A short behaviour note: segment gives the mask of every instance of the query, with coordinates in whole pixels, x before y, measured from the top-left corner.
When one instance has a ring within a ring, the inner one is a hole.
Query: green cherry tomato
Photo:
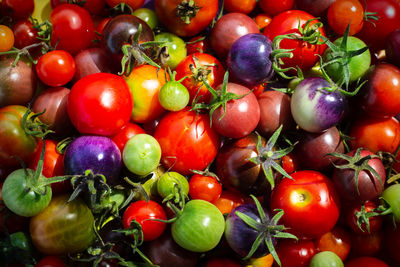
[[[83,251],[91,245],[95,238],[95,234],[93,228],[94,218],[92,213],[82,199],[78,198],[68,203],[69,195],[60,195],[53,198],[48,207],[30,220],[30,232],[34,246],[41,252],[47,255],[59,255]]]
[[[382,198],[390,207],[393,215],[396,222],[400,222],[400,197],[399,199],[400,193],[400,184],[395,184],[386,188],[382,194]]]
[[[339,256],[338,256],[334,253],[330,251],[324,251],[314,255],[310,263],[310,267],[344,267],[344,265],[342,261]]]
[[[154,28],[158,26],[159,22],[157,17],[154,11],[150,9],[146,8],[141,8],[137,9],[131,14],[141,19],[147,23],[149,27],[153,30]]]
[[[182,175],[177,172],[170,171],[172,172],[167,172],[162,175],[158,180],[157,185],[157,190],[159,195],[164,198],[171,194],[175,193],[174,188],[176,186],[181,187],[185,195],[188,195],[189,189],[189,184],[185,176]]]
[[[170,111],[177,111],[181,110],[186,107],[189,102],[190,96],[188,91],[186,87],[179,82],[177,81],[169,81],[160,89],[159,96],[159,101],[162,107]]]
[[[181,213],[177,215],[177,220],[172,224],[171,231],[172,236],[176,243],[187,250],[195,252],[205,252],[210,250],[217,246],[221,239],[225,228],[225,221],[223,216],[219,209],[208,201],[195,199],[188,202]]]
[[[26,217],[30,217],[34,216],[38,214],[47,207],[51,200],[52,196],[52,192],[51,187],[47,184],[44,194],[40,194],[30,190],[28,185],[27,178],[27,174],[33,176],[34,171],[31,169],[18,169],[9,174],[5,180],[1,192],[4,203],[11,211],[18,215]]]
[[[155,170],[159,164],[161,157],[161,148],[158,142],[155,138],[150,135],[146,134],[138,134],[129,139],[124,148],[123,153],[123,161],[128,170],[137,175],[146,175]]]
[[[176,67],[187,55],[186,43],[179,37],[171,33],[161,33],[155,36],[155,41],[161,41],[165,42],[165,46],[167,46],[168,50],[169,58],[166,62],[166,66],[172,68],[170,69],[175,69]]]

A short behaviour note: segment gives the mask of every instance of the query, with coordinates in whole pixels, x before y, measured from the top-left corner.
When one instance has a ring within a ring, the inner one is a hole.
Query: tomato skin
[[[384,219],[380,216],[373,216],[368,218],[370,226],[369,233],[365,223],[361,223],[361,230],[358,226],[357,221],[357,217],[356,213],[361,211],[361,203],[351,203],[345,206],[344,213],[345,221],[347,225],[354,233],[368,235],[376,232],[380,230]],[[372,212],[378,206],[372,201],[366,201],[363,203],[366,212]]]
[[[229,13],[236,12],[246,14],[250,13],[255,7],[257,3],[257,1],[255,0],[225,0],[224,3],[224,9]]]
[[[294,67],[299,66],[302,71],[309,70],[319,59],[317,54],[322,55],[327,46],[325,45],[311,45],[299,40],[295,40],[285,39],[280,42],[280,48],[287,49],[295,49],[290,52],[294,54],[292,58],[284,58],[282,59],[284,63],[281,67]],[[306,22],[311,19],[315,19],[313,16],[301,10],[289,10],[284,12],[283,12],[273,18],[270,24],[264,29],[263,34],[268,37],[272,41],[278,35],[293,33],[299,33],[298,29],[300,20],[302,28]],[[323,28],[320,28],[320,32],[322,36],[325,36],[325,32]]]
[[[161,119],[155,131],[154,136],[158,141],[161,147],[162,153],[162,157],[161,161],[164,166],[183,175],[190,175],[192,169],[197,170],[203,170],[215,159],[220,143],[220,139],[217,133],[210,127],[209,120],[209,116],[205,114],[196,114],[196,112],[189,110],[189,107],[177,112],[170,112]]]
[[[115,134],[129,121],[133,106],[133,100],[128,86],[122,78],[116,75],[107,73],[96,73],[84,77],[74,84],[68,97],[67,108],[68,114],[72,123],[79,132],[83,134],[92,134],[108,136]]]
[[[11,16],[14,21],[23,20],[21,19],[26,19],[33,13],[35,4],[33,0],[3,0],[0,4],[0,11],[2,11],[6,14],[3,15]]]
[[[362,100],[362,107],[369,115],[377,117],[391,117],[400,113],[400,68],[390,64],[377,64],[375,67],[370,75],[369,74],[367,85],[366,92]]]
[[[59,257],[53,256],[44,256],[40,261],[36,263],[35,267],[67,267],[67,266],[64,261],[62,261]]]
[[[130,122],[128,122],[120,131],[110,138],[113,140],[113,141],[118,147],[121,152],[122,152],[125,146],[125,145],[129,139],[138,134],[142,134],[146,133],[144,129],[140,126],[137,124]]]
[[[14,37],[15,35],[15,41],[14,46],[19,49],[23,49],[22,48],[35,43],[39,43],[41,41],[35,37],[38,37],[38,33],[36,29],[34,27],[33,29],[33,24],[28,20],[22,20],[18,22],[13,26]]]
[[[95,39],[94,24],[88,11],[78,5],[70,4],[62,4],[53,9],[50,16],[50,21],[52,24],[51,45],[54,47],[57,43],[57,49],[67,51],[73,56],[82,50],[89,47],[93,39]],[[75,37],[79,36],[79,38]]]
[[[46,255],[59,255],[81,251],[87,248],[95,239],[95,234],[93,230],[93,226],[94,220],[93,215],[82,199],[78,198],[66,204],[69,197],[68,195],[59,195],[61,196],[54,197],[46,209],[31,219],[30,224],[30,232],[34,246],[41,252]],[[69,238],[63,238],[67,236]]]
[[[349,261],[345,264],[345,267],[390,267],[386,263],[381,260],[377,258],[371,257],[358,257],[360,258],[356,258]]]
[[[328,14],[327,14],[329,26],[339,35],[344,35],[346,29],[349,23],[350,24],[349,35],[353,35],[357,33],[362,29],[364,20],[364,10],[362,4],[357,0],[340,0],[334,2],[328,9]]]
[[[299,267],[308,267],[312,257],[317,253],[316,247],[312,241],[308,240],[304,240],[296,241],[288,239],[289,240],[279,240],[276,250],[280,260],[281,260],[282,267],[290,267],[294,266]]]
[[[230,213],[233,209],[240,205],[245,203],[245,196],[235,191],[223,190],[222,191],[220,196],[216,201],[212,202],[220,211],[221,213],[225,215]]]
[[[164,231],[166,227],[165,223],[157,221],[151,221],[154,219],[166,220],[167,218],[166,214],[164,210],[161,205],[154,201],[150,200],[147,202],[144,200],[141,200],[131,203],[124,213],[122,218],[124,227],[125,229],[129,228],[132,220],[136,220],[142,227],[144,241],[149,241],[157,239]]]
[[[211,176],[207,176],[199,174],[195,174],[190,178],[189,183],[189,196],[193,199],[202,199],[207,201],[212,202],[216,201],[220,196],[222,191],[222,186],[215,178]]]
[[[19,166],[19,161],[13,156],[18,156],[23,162],[28,162],[30,158],[37,149],[37,139],[31,135],[27,135],[22,127],[21,122],[23,116],[27,109],[26,107],[18,105],[9,105],[11,106],[6,106],[0,109],[0,138],[1,142],[0,149],[0,165],[15,167]]]
[[[64,85],[70,81],[74,77],[76,69],[75,59],[67,52],[62,50],[54,50],[47,53],[40,57],[36,66],[36,72],[40,80],[47,85],[52,87],[56,87]]]
[[[145,2],[145,0],[105,0],[106,2],[110,7],[114,7],[119,4],[124,3],[128,5],[134,10],[135,10],[141,7]]]
[[[349,136],[353,138],[350,141],[350,145],[352,149],[362,147],[367,149],[376,154],[379,151],[385,151],[394,154],[396,150],[400,143],[400,124],[395,118],[377,119],[369,117],[365,117],[357,120],[352,125],[350,129]]]
[[[339,217],[340,200],[332,182],[329,178],[318,172],[314,171],[303,170],[291,174],[293,180],[285,178],[278,184],[272,192],[270,205],[272,210],[279,209],[283,209],[284,213],[281,222],[293,232],[298,238],[303,237],[311,238],[319,236],[331,230],[336,223]]]
[[[166,111],[160,104],[158,99],[159,91],[166,81],[169,75],[165,76],[165,71],[162,69],[157,70],[156,67],[149,65],[142,65],[133,69],[129,76],[123,76],[130,89],[130,91],[135,102],[132,112],[131,119],[137,123],[145,123],[153,120],[162,115]]]
[[[317,251],[331,251],[340,257],[343,262],[346,259],[350,251],[351,247],[351,242],[349,233],[345,230],[336,226],[335,228],[319,237],[315,241]]]
[[[275,16],[283,12],[294,8],[295,1],[293,0],[283,0],[278,3],[276,1],[272,0],[260,0],[259,3],[260,8],[267,14],[271,16]]]
[[[218,8],[218,0],[195,0],[194,2],[196,6],[201,7],[195,17],[191,18],[189,24],[186,24],[180,17],[176,15],[176,9],[178,5],[182,3],[182,0],[155,0],[155,9],[157,16],[162,23],[167,27],[169,31],[179,36],[184,37],[192,36],[197,34],[208,26],[217,14]]]
[[[0,52],[4,52],[8,51],[13,47],[15,40],[13,31],[8,27],[5,25],[0,25]]]

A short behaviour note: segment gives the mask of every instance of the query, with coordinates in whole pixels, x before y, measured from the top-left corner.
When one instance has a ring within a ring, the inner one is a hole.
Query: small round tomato
[[[14,34],[12,30],[10,28],[5,25],[0,25],[0,52],[4,52],[8,51],[13,47],[15,39],[14,38]]]
[[[198,174],[194,174],[189,181],[189,196],[193,199],[202,199],[211,202],[215,202],[220,197],[222,190],[222,186],[215,177]]]
[[[344,265],[341,259],[334,253],[330,251],[324,251],[318,253],[312,258],[310,263],[310,267],[343,267]]]
[[[37,63],[36,68],[36,72],[40,80],[47,85],[54,87],[62,86],[69,82],[75,76],[76,66],[74,58],[67,52],[62,50],[54,50],[47,53],[40,57]]]
[[[154,220],[154,219],[161,220],[167,220],[166,214],[162,206],[157,203],[157,202],[150,200],[147,202],[144,200],[140,200],[135,202],[131,203],[125,211],[122,218],[124,227],[126,229],[131,227],[131,222],[134,220],[140,224],[142,228],[144,241],[150,241],[158,238],[164,231],[166,227],[166,223]]]
[[[257,1],[255,0],[226,0],[222,3],[224,3],[224,10],[226,10],[228,14],[229,13],[235,12],[240,13],[247,14],[251,12],[255,7],[257,3]]]
[[[268,26],[272,19],[269,15],[265,14],[258,14],[254,19],[260,30],[261,32],[267,26]]]
[[[0,10],[2,10],[3,11],[5,16],[11,16],[11,18],[15,21],[26,19],[33,13],[35,5],[34,0],[3,0],[0,4]]]
[[[164,84],[160,90],[159,95],[159,101],[162,107],[170,111],[177,111],[181,110],[186,107],[189,102],[189,93],[185,86],[183,86],[180,82],[176,81],[168,81],[168,82]]]
[[[260,0],[259,3],[260,8],[267,14],[271,16],[275,16],[283,12],[294,8],[295,0],[284,0],[277,2],[273,0]]]
[[[360,257],[351,260],[346,263],[345,267],[388,267],[390,266],[383,261],[377,258],[371,257]]]
[[[339,35],[344,35],[345,31],[350,23],[349,35],[353,35],[357,33],[362,29],[364,21],[364,10],[362,4],[357,0],[338,0],[333,3],[328,9],[328,14],[327,14],[329,26]]]
[[[41,41],[36,37],[38,37],[38,33],[37,29],[34,28],[32,23],[28,20],[21,20],[16,23],[13,27],[14,37],[15,35],[15,41],[14,46],[19,49],[21,49],[29,45],[36,44],[34,43],[38,43]],[[29,51],[32,52],[32,50]]]
[[[339,227],[335,227],[330,231],[317,238],[315,241],[316,249],[319,251],[332,251],[337,255],[344,261],[347,257],[350,251],[351,247],[351,242],[350,237],[347,231]]]
[[[356,202],[357,203],[351,203],[345,206],[344,213],[345,221],[347,225],[354,233],[367,235],[376,232],[380,230],[383,222],[383,217],[379,216],[373,216],[366,219],[369,221],[369,229],[364,221],[359,222],[357,215],[357,213],[361,212],[361,204]],[[365,201],[363,204],[366,213],[373,212],[378,206],[372,201]],[[358,225],[360,222],[360,226]]]
[[[240,205],[245,203],[245,196],[235,191],[222,190],[220,197],[215,201],[211,203],[213,204],[219,209],[222,214],[228,214],[235,208]]]
[[[146,133],[144,129],[142,127],[137,124],[130,122],[128,122],[118,133],[111,137],[113,141],[118,147],[121,152],[123,151],[126,144],[129,139],[138,134],[142,134]]]
[[[67,267],[67,266],[64,261],[62,261],[59,257],[53,256],[44,256],[40,261],[36,263],[35,267]]]
[[[167,56],[166,62],[163,62],[165,67],[168,67],[172,69],[175,69],[176,67],[187,55],[186,43],[179,37],[171,33],[161,33],[156,35],[154,39],[159,42],[163,42],[165,43],[161,46],[166,46],[167,48],[168,58]]]
[[[161,156],[161,149],[159,144],[155,138],[150,135],[146,134],[138,134],[129,139],[124,148],[123,153],[123,161],[125,165],[132,173],[143,176],[148,174],[157,168],[159,164]]]
[[[152,30],[157,26],[158,26],[159,22],[157,17],[154,11],[148,8],[140,8],[135,10],[133,10],[135,11],[131,14],[141,19],[147,23]]]
[[[166,197],[176,193],[176,191],[175,187],[181,188],[180,189],[184,195],[187,195],[189,191],[189,184],[185,176],[182,175],[176,172],[170,172],[170,171],[165,173],[160,177],[159,178],[157,182],[157,189],[158,193],[162,198],[166,198]]]
[[[298,237],[317,237],[331,230],[336,223],[339,217],[339,197],[335,189],[332,181],[321,173],[314,171],[303,170],[291,174],[292,179],[285,178],[278,184],[272,192],[270,205],[272,210],[278,209],[282,209],[284,212],[281,223],[288,227],[290,232],[292,232]]]
[[[312,241],[308,240],[301,240],[297,241],[289,239],[279,240],[277,246],[276,251],[281,261],[282,267],[289,267],[293,266],[300,267],[308,267],[310,263],[311,258],[317,253],[315,245]]]

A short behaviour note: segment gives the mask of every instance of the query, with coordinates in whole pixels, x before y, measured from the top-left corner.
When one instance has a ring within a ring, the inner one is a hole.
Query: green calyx
[[[283,126],[281,125],[274,133],[267,142],[265,146],[263,146],[262,138],[258,134],[257,151],[257,156],[248,159],[255,164],[261,164],[264,173],[272,189],[273,189],[275,185],[275,181],[273,173],[273,169],[281,174],[285,177],[292,179],[292,178],[277,162],[284,156],[288,154],[293,150],[294,146],[290,146],[284,149],[278,150],[276,146],[277,141]]]
[[[288,229],[283,225],[278,224],[280,220],[284,214],[284,210],[277,210],[277,213],[270,219],[266,215],[264,210],[257,198],[252,195],[251,196],[255,203],[257,208],[258,214],[260,218],[260,223],[249,216],[243,213],[236,211],[235,214],[244,221],[247,225],[255,230],[259,233],[252,246],[248,254],[243,260],[249,260],[263,242],[266,246],[276,262],[277,262],[280,267],[281,263],[273,244],[273,238],[288,238],[297,240],[297,237],[291,234],[284,231]]]
[[[359,186],[359,175],[361,171],[369,172],[378,179],[379,183],[383,188],[383,183],[381,178],[377,171],[368,164],[368,160],[375,158],[380,158],[376,155],[369,155],[362,157],[361,154],[362,148],[358,148],[355,153],[356,154],[352,157],[346,154],[336,153],[337,152],[326,154],[343,160],[348,162],[340,165],[333,163],[334,167],[340,169],[349,169],[354,170],[354,175],[355,183],[358,195],[360,195]]]
[[[22,127],[24,130],[26,134],[39,138],[43,138],[48,134],[54,132],[51,130],[49,130],[49,125],[46,124],[40,121],[39,116],[45,113],[46,111],[45,109],[44,111],[37,113],[33,113],[31,109],[29,107],[26,112],[24,114],[21,121]]]
[[[196,5],[195,1],[193,0],[184,0],[177,6],[176,11],[176,15],[186,24],[190,24],[192,18],[194,18],[202,7]]]

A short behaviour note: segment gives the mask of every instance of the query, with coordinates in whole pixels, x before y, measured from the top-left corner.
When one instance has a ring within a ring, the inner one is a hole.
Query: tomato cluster
[[[285,267],[350,266],[399,266],[400,258],[397,249],[400,244],[400,163],[400,1],[393,0],[125,0],[0,0],[0,266],[61,266],[280,266]]]

